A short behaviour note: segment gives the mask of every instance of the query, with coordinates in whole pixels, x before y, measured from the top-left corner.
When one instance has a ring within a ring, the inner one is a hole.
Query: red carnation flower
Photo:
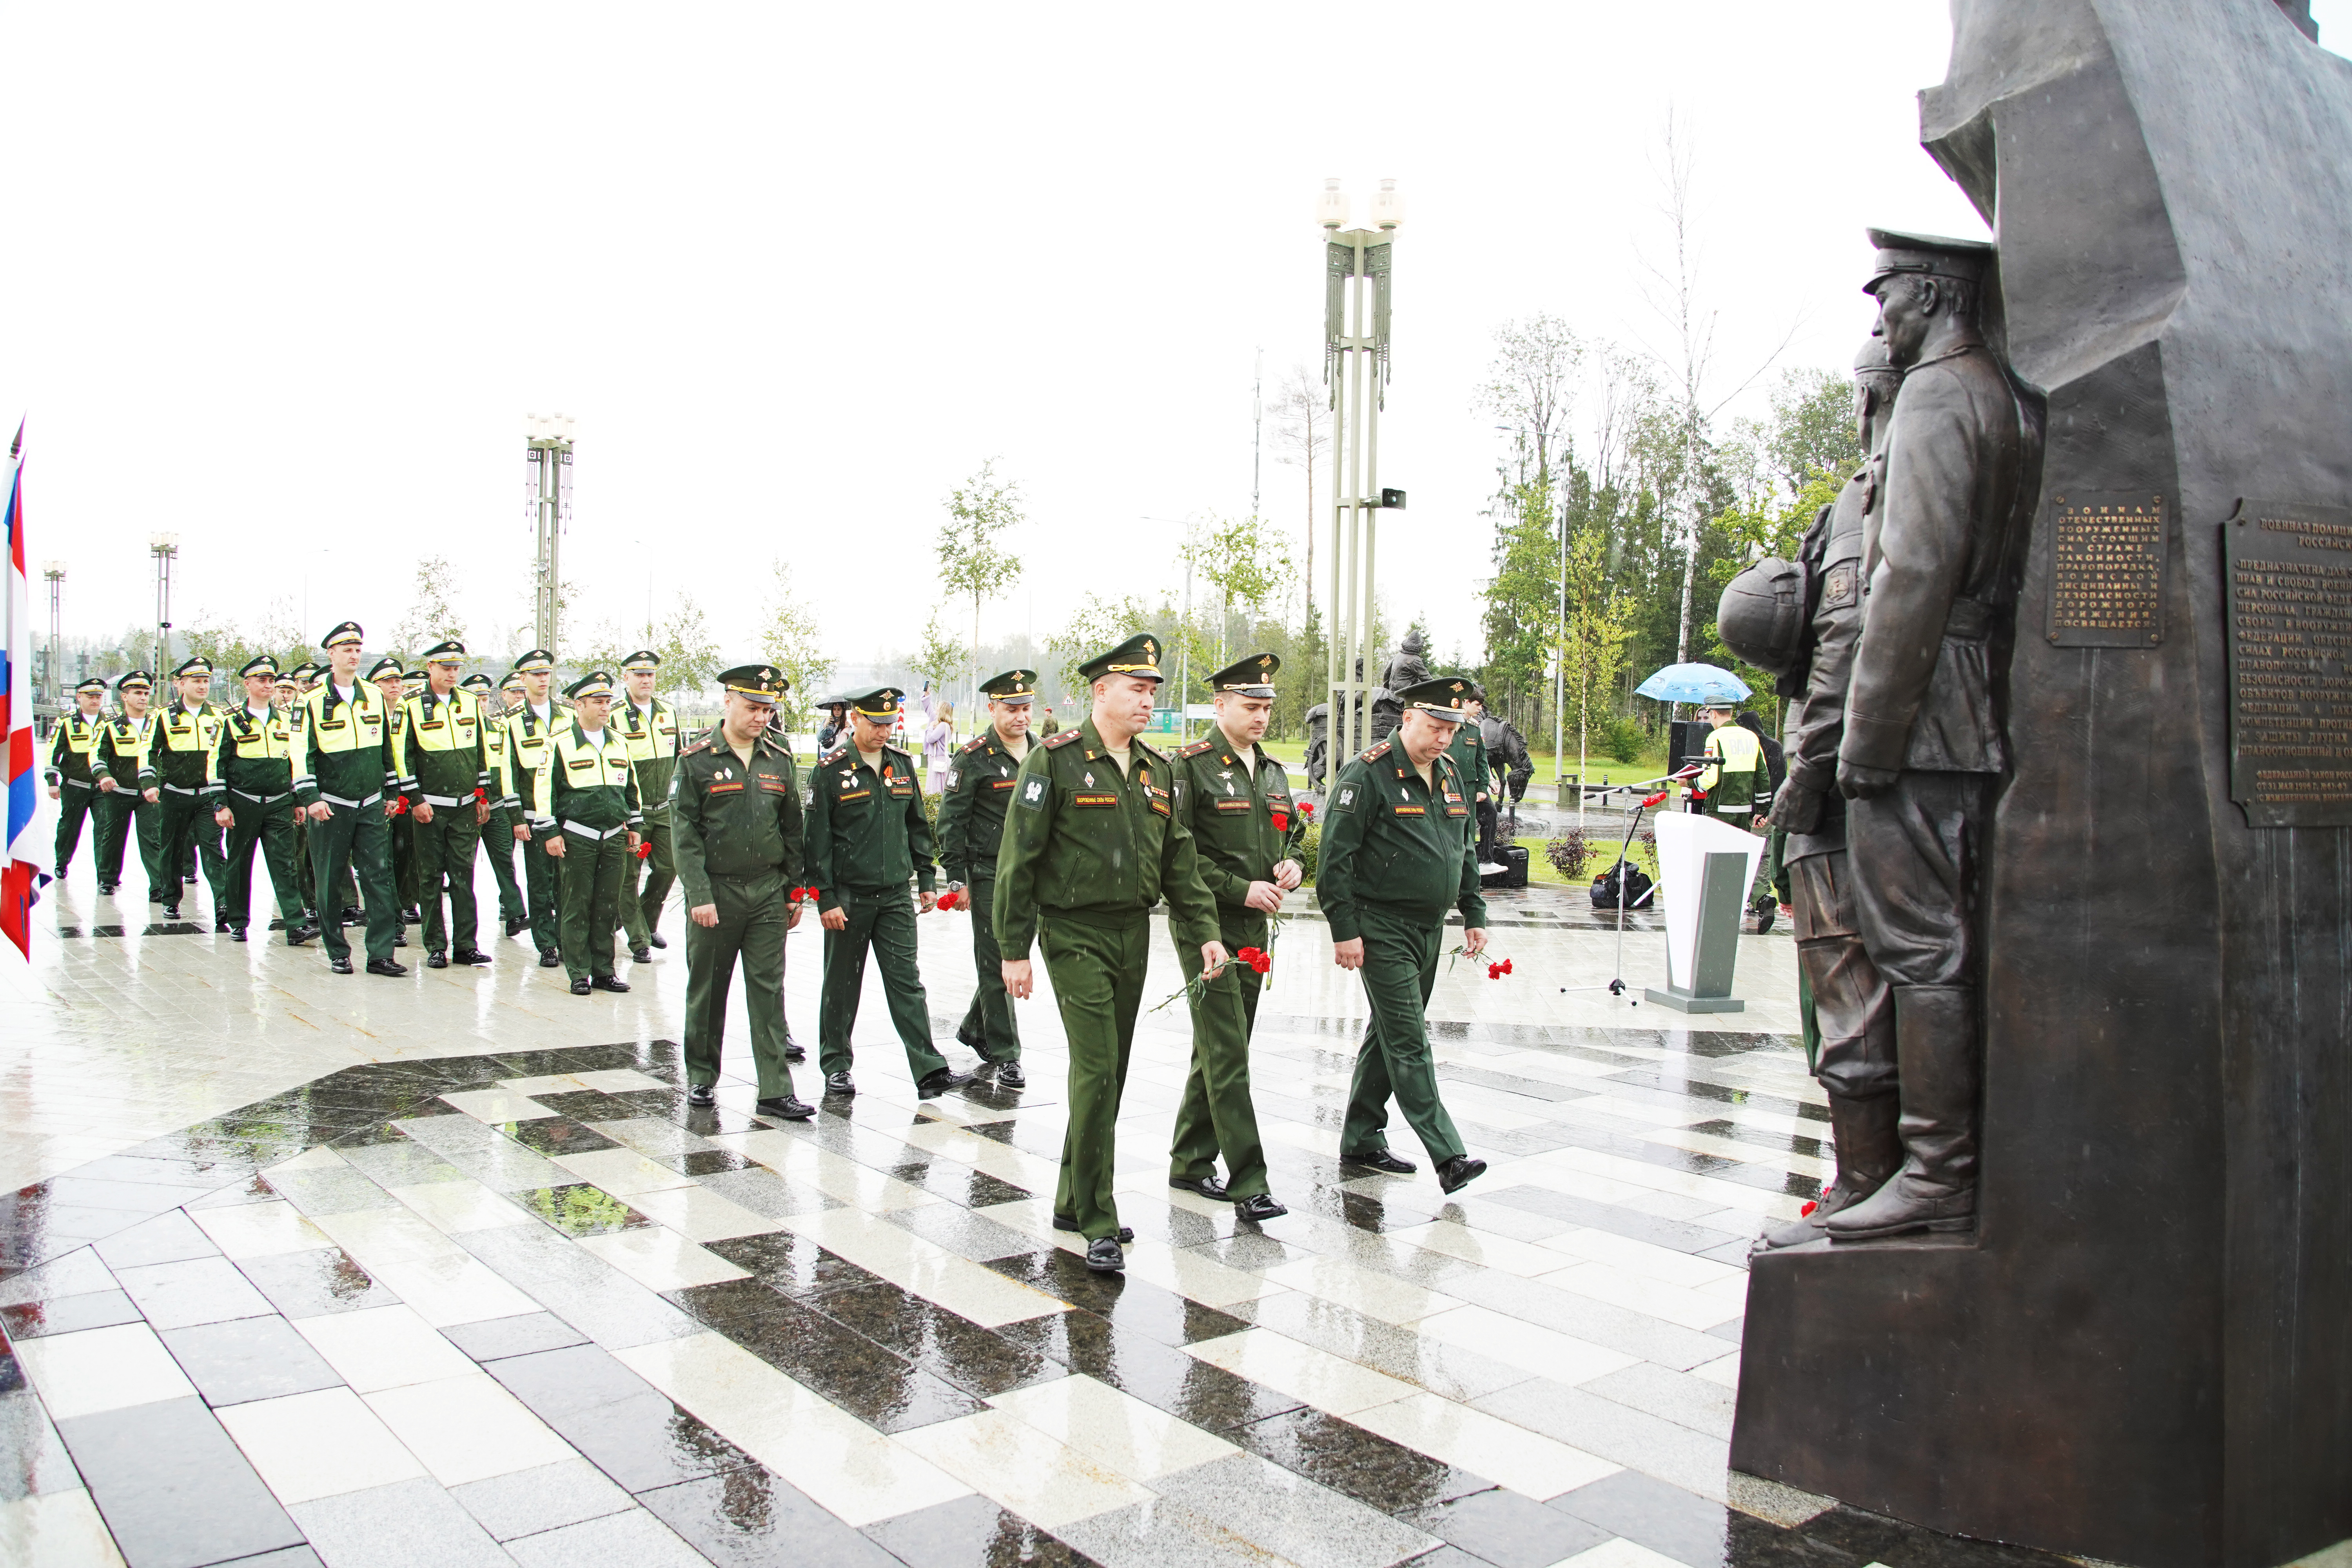
[[[1289,818],[1286,813],[1278,810],[1272,813],[1272,819],[1273,825],[1278,832],[1286,830],[1289,824]]]
[[[959,907],[961,902],[961,894],[953,889],[940,895],[936,901],[936,908],[940,910],[952,910]]]
[[[1310,821],[1315,814],[1315,805],[1310,802],[1301,802],[1298,808],[1302,818]]]
[[[1801,1206],[1801,1217],[1808,1217],[1820,1206],[1816,1201],[1808,1201]]]
[[[635,858],[641,860],[647,858],[652,851],[653,846],[649,838],[641,841],[634,853]]]

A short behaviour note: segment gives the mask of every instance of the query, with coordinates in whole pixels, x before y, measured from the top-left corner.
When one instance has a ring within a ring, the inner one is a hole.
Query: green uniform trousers
[[[310,912],[315,892],[315,878],[311,868],[308,819],[297,806],[294,813],[293,826],[293,851],[296,878],[296,890],[306,914]]]
[[[880,894],[844,894],[840,906],[848,920],[845,930],[825,931],[819,1040],[820,1070],[826,1075],[849,1069],[854,1060],[850,1037],[858,1012],[869,949],[880,968],[890,1016],[904,1046],[910,1073],[917,1081],[948,1064],[932,1044],[927,998],[919,974],[914,908],[908,893],[901,889]]]
[[[656,822],[649,819],[642,832],[652,851],[642,860],[631,858],[621,903],[621,915],[632,951],[648,946],[651,934],[657,929],[666,900],[676,880],[670,826],[666,819]]]
[[[1441,1098],[1426,1027],[1425,1008],[1433,985],[1444,929],[1442,916],[1414,917],[1370,904],[1359,906],[1364,956],[1360,974],[1371,1016],[1354,1070],[1340,1144],[1342,1154],[1361,1154],[1386,1149],[1387,1103],[1393,1096],[1408,1126],[1419,1137],[1433,1165],[1466,1152]]]
[[[370,962],[391,958],[402,924],[394,888],[389,827],[379,800],[352,809],[332,805],[327,821],[311,820],[309,826],[319,919],[324,948],[331,958],[348,958],[350,951],[340,913],[346,904],[337,900],[336,884],[353,878],[364,895],[366,956]]]
[[[974,877],[965,889],[971,919],[976,980],[976,991],[957,1031],[958,1038],[974,1049],[985,1061],[1018,1061],[1021,1052],[1017,1024],[1002,976],[1002,952],[993,930],[993,877]]]
[[[65,780],[60,783],[53,868],[61,881],[80,842],[86,817],[91,824],[94,840],[97,836],[97,797],[99,794],[93,784]]]
[[[159,856],[150,863],[150,879],[166,889],[165,902],[175,907],[181,902],[183,880],[194,865],[199,865],[211,892],[216,919],[221,906],[225,861],[221,849],[221,832],[213,816],[217,806],[205,797],[163,789],[159,805]]]
[[[561,944],[559,905],[562,863],[546,853],[547,839],[558,829],[533,829],[530,840],[519,841],[523,859],[530,932],[538,952],[542,955],[557,952]]]
[[[1171,1176],[1191,1180],[1213,1176],[1218,1153],[1224,1155],[1228,1190],[1237,1200],[1268,1191],[1265,1160],[1249,1089],[1249,1047],[1263,977],[1236,958],[1192,1001],[1193,1053],[1171,1140]],[[1265,946],[1269,919],[1262,910],[1219,907],[1220,939],[1231,954],[1246,946]],[[1188,985],[1202,973],[1202,956],[1197,947],[1179,942],[1177,954]]]
[[[267,805],[231,791],[224,797],[235,819],[230,828],[219,911],[235,930],[247,930],[250,922],[252,869],[257,847],[266,858],[268,871],[281,918],[289,931],[302,922],[303,906],[295,850],[294,804],[289,796]]]
[[[421,884],[416,849],[415,824],[412,816],[404,813],[391,820],[389,836],[394,875],[394,890],[401,909],[416,908],[421,903]]]
[[[1115,1133],[1147,972],[1151,929],[1147,912],[1139,911],[1130,924],[1110,929],[1056,916],[1041,920],[1038,941],[1063,1021],[1068,1053],[1068,1112],[1054,1212],[1073,1217],[1088,1242],[1117,1234],[1119,1225],[1114,1194]]]
[[[104,886],[119,886],[128,840],[134,833],[142,868],[151,866],[159,850],[161,805],[149,802],[132,786],[101,794],[95,808],[98,881]],[[170,890],[151,880],[151,901],[161,902]]]
[[[784,950],[791,888],[781,872],[756,878],[711,877],[710,881],[719,924],[707,929],[688,920],[685,933],[688,978],[684,1058],[688,1083],[711,1084],[719,1077],[725,1021],[733,973],[740,958],[760,1099],[791,1096],[793,1084],[783,1055],[788,1039],[783,1009]]]
[[[452,807],[434,807],[433,822],[415,824],[414,835],[419,889],[423,898],[423,932],[427,952],[446,953],[453,944],[459,951],[478,949],[478,909],[474,885],[474,869],[480,832],[471,800]],[[446,883],[449,913],[444,921],[443,889]]]
[[[630,852],[625,830],[599,840],[563,829],[564,853],[559,880],[560,946],[565,969],[572,979],[611,977],[614,973],[614,933],[618,924],[618,905]],[[540,858],[552,858],[541,851]]]
[[[513,837],[514,818],[505,808],[494,809],[480,834],[480,845],[486,853],[499,889],[499,919],[503,924],[526,921],[529,913],[517,876],[515,862],[517,842]]]

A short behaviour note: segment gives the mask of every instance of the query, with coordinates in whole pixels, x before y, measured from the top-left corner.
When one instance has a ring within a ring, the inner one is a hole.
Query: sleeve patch
[[[1033,774],[1020,781],[1019,799],[1022,805],[1032,810],[1043,810],[1050,793],[1050,781],[1042,774]]]
[[[1359,787],[1352,784],[1342,784],[1330,803],[1330,809],[1339,812],[1352,812]]]

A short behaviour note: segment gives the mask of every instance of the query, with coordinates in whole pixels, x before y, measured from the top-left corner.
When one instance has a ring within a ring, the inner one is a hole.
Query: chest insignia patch
[[[1090,770],[1084,773],[1083,781],[1086,785],[1092,786],[1096,781]]]

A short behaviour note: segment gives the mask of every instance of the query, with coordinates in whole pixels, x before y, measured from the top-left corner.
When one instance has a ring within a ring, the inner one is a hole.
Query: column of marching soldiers
[[[1164,900],[1192,1023],[1192,1059],[1171,1142],[1170,1184],[1259,1221],[1279,1215],[1250,1097],[1247,1052],[1286,893],[1300,886],[1310,808],[1264,747],[1279,659],[1255,653],[1209,678],[1216,724],[1206,737],[1165,753],[1143,742],[1163,680],[1154,638],[1139,633],[1081,666],[1092,703],[1083,722],[1032,742],[1035,672],[1011,669],[983,683],[991,723],[954,756],[932,826],[914,758],[890,744],[904,693],[887,685],[846,696],[847,726],[803,785],[787,738],[772,725],[786,680],[764,665],[726,670],[720,723],[682,741],[675,709],[654,695],[658,659],[648,650],[573,681],[555,705],[550,652],[526,652],[501,682],[459,673],[468,656],[456,640],[361,671],[362,628],[346,621],[321,639],[328,663],[282,670],[266,655],[243,666],[244,701],[215,706],[208,661],[189,658],[159,710],[148,671],[121,676],[110,714],[104,681],[86,680],[51,741],[48,785],[60,805],[56,875],[63,879],[87,819],[94,819],[100,893],[112,896],[134,831],[152,901],[173,921],[200,869],[214,894],[215,931],[248,941],[253,858],[265,856],[287,944],[320,940],[335,973],[354,972],[345,925],[362,925],[368,973],[400,977],[406,925],[420,924],[429,968],[480,964],[473,868],[487,847],[508,938],[529,930],[543,966],[565,968],[574,994],[630,989],[616,974],[615,931],[647,963],[673,884],[687,904],[686,1077],[690,1108],[713,1107],[731,977],[742,967],[761,1116],[805,1121],[788,1065],[804,1059],[783,1016],[784,939],[813,902],[825,935],[818,1061],[826,1098],[855,1095],[850,1037],[870,955],[919,1095],[933,1097],[986,1077],[1000,1092],[1025,1088],[1014,1003],[1033,994],[1032,949],[1042,952],[1068,1042],[1068,1119],[1053,1224],[1085,1237],[1089,1268],[1124,1266],[1113,1179],[1113,1137],[1149,965],[1151,910]],[[1487,774],[1473,682],[1441,676],[1402,691],[1399,729],[1340,767],[1325,801],[1317,889],[1339,965],[1360,974],[1370,1014],[1340,1139],[1342,1166],[1403,1175],[1416,1169],[1386,1146],[1391,1099],[1450,1194],[1481,1173],[1442,1103],[1424,1019],[1449,910],[1463,916],[1465,956],[1486,945],[1476,843]],[[980,1057],[976,1073],[953,1068],[935,1046],[917,956],[916,920],[943,896],[971,911],[976,988],[956,1037]]]

